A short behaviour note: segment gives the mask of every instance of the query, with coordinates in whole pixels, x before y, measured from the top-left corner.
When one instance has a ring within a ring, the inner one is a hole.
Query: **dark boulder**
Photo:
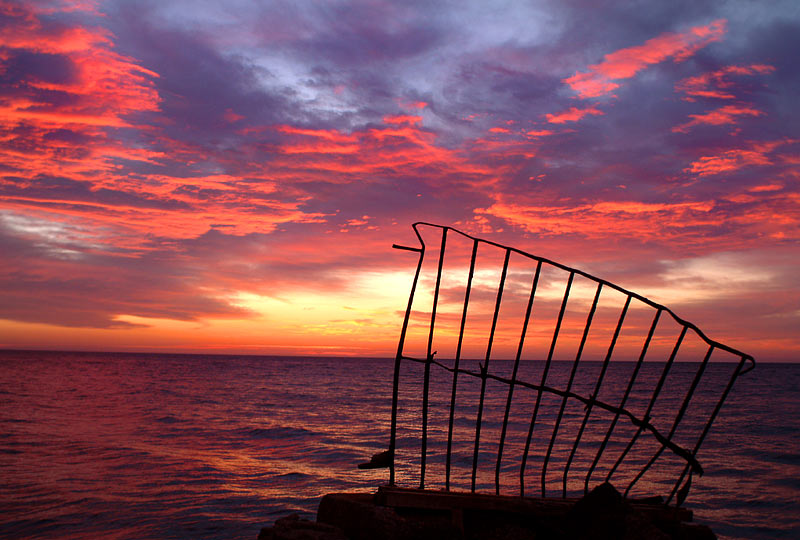
[[[350,540],[403,540],[407,539],[422,540],[461,540],[463,536],[460,530],[454,526],[448,515],[435,512],[399,512],[395,509],[375,504],[373,496],[360,496],[356,494],[329,494],[323,497],[318,510],[317,521],[335,526],[343,530]]]
[[[606,482],[595,488],[581,499],[577,501],[567,514],[565,526],[571,538],[579,539],[606,540],[670,540],[671,536],[655,526],[649,518],[632,507],[610,483]]]
[[[349,540],[342,530],[334,526],[324,523],[314,522],[300,518],[296,513],[288,516],[278,519],[272,527],[265,527],[261,529],[258,540]]]

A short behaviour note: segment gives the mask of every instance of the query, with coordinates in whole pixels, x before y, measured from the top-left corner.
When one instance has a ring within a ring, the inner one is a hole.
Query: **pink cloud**
[[[739,249],[762,246],[764,238],[800,240],[800,196],[766,185],[764,189],[746,189],[732,193],[720,200],[706,200],[652,203],[628,200],[575,204],[543,204],[518,197],[512,199],[501,195],[496,197],[497,202],[487,207],[474,209],[476,217],[484,218],[493,217],[538,237],[543,243],[552,238],[555,250],[567,243],[569,237],[591,241],[597,239],[631,239],[681,250],[705,249],[712,246],[716,249]]]
[[[113,36],[107,29],[81,26],[43,25],[33,8],[26,6],[4,5],[5,14],[13,20],[13,24],[5,24],[0,31],[0,42],[5,48],[68,58],[75,75],[60,81],[29,79],[15,83],[27,91],[14,93],[14,97],[0,103],[0,120],[3,124],[24,122],[36,125],[60,126],[66,123],[85,126],[130,127],[129,122],[123,117],[134,112],[159,110],[160,98],[152,81],[160,75],[137,64],[135,59],[114,52]],[[49,92],[60,93],[70,97],[57,105],[44,101]],[[84,8],[80,3],[67,6],[68,10]],[[0,56],[0,61],[9,60]]]
[[[760,116],[764,114],[763,112],[750,106],[744,105],[727,105],[703,114],[689,115],[692,120],[683,124],[673,127],[672,132],[686,133],[693,127],[699,125],[717,125],[734,124],[739,116]]]
[[[224,111],[223,117],[227,123],[235,123],[241,120],[245,119],[245,116],[235,113],[232,109],[229,108]]]
[[[551,130],[531,130],[525,134],[531,137],[543,137],[552,135],[556,133]]]
[[[752,64],[748,66],[730,65],[714,71],[683,79],[675,85],[675,90],[686,94],[685,100],[694,101],[694,97],[701,97],[721,99],[734,99],[735,95],[731,92],[735,85],[730,76],[737,76],[763,74],[773,73],[776,69],[772,66],[761,64]]]
[[[725,100],[737,99],[735,83],[731,80],[731,76],[748,76],[771,73],[776,69],[772,66],[763,64],[753,64],[746,66],[729,65],[717,70],[684,79],[675,85],[675,90],[686,94],[684,100],[694,102],[698,97]],[[672,128],[672,132],[686,133],[692,128],[699,125],[720,125],[735,124],[740,116],[762,116],[764,112],[748,104],[741,103],[722,106],[702,114],[689,115],[691,120]]]
[[[97,140],[87,144],[44,142],[49,127],[29,133],[35,140],[24,154],[13,148],[0,150],[0,155],[16,165],[18,176],[30,179],[26,195],[0,196],[2,206],[24,214],[46,210],[49,220],[58,222],[81,221],[88,230],[103,231],[91,241],[101,250],[130,249],[145,250],[149,238],[167,233],[174,239],[197,238],[215,227],[223,227],[228,236],[272,232],[285,223],[317,223],[330,221],[331,215],[304,210],[305,203],[313,196],[297,185],[309,182],[337,183],[374,182],[377,177],[403,176],[419,170],[419,176],[436,183],[451,175],[457,176],[462,186],[483,185],[494,180],[501,169],[472,161],[479,154],[438,146],[435,134],[422,128],[416,116],[387,116],[383,125],[367,127],[350,132],[283,125],[274,126],[269,129],[282,135],[281,144],[270,147],[270,160],[263,160],[264,149],[259,136],[241,143],[234,157],[227,151],[216,152],[162,136],[158,138],[159,151],[143,148],[128,147],[98,128],[94,128]],[[189,166],[180,168],[181,174],[158,173],[129,177],[119,171],[114,162],[115,157],[157,163],[191,162],[195,160],[211,160],[236,173],[220,174],[201,174]],[[35,189],[36,177],[43,176],[68,176],[84,187],[78,191],[58,191],[59,197]],[[494,148],[475,143],[483,153],[495,153],[496,158],[523,152],[532,156],[531,142],[523,144],[512,141]],[[116,194],[113,201],[94,200],[90,194],[102,188]]]
[[[545,114],[546,118],[549,123],[559,124],[569,122],[576,122],[588,115],[604,115],[604,112],[595,107],[589,107],[583,108],[571,107],[571,108],[560,113],[552,114]]]
[[[720,40],[726,31],[726,20],[719,19],[707,25],[694,27],[683,33],[665,33],[647,41],[642,45],[625,48],[605,55],[603,62],[589,66],[589,72],[578,73],[564,80],[581,98],[591,98],[608,94],[620,86],[615,81],[631,78],[643,69],[671,58],[676,62],[685,60],[710,43]]]
[[[410,125],[421,123],[423,117],[415,115],[396,115],[392,116],[385,116],[383,119],[384,122],[388,124],[402,125],[403,124],[412,124]]]
[[[410,101],[401,99],[396,101],[400,107],[406,110],[420,110],[426,108],[428,105],[428,103],[424,101]]]
[[[754,186],[747,191],[754,192],[764,192],[777,191],[782,189],[785,187],[781,184],[763,184],[765,185]]]
[[[702,156],[683,171],[703,176],[715,175],[721,173],[734,171],[745,167],[759,165],[769,165],[771,162],[765,153],[752,150],[737,149],[733,149],[714,156]]]
[[[736,171],[748,167],[769,165],[773,163],[770,155],[777,147],[795,142],[791,140],[781,140],[762,143],[751,144],[748,148],[737,148],[724,151],[719,154],[710,156],[703,156],[696,160],[688,167],[684,171],[701,177]]]
[[[481,215],[491,215],[502,219],[531,233],[542,235],[563,235],[576,234],[593,238],[622,235],[629,237],[644,239],[653,239],[661,237],[669,227],[674,227],[683,230],[688,230],[696,226],[714,224],[714,218],[710,215],[715,203],[708,201],[685,203],[646,203],[634,201],[613,201],[579,205],[555,206],[529,205],[523,203],[500,201],[486,208],[477,208],[474,213]],[[660,224],[658,228],[653,227],[654,220]]]

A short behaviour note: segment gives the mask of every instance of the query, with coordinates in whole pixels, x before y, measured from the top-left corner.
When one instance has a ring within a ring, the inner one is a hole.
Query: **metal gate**
[[[485,490],[492,482],[476,482],[494,472],[493,492],[524,496],[532,489],[543,497],[589,491],[591,482],[612,481],[627,495],[655,470],[657,479],[647,484],[649,491],[662,489],[665,503],[683,504],[694,476],[704,472],[696,456],[736,379],[754,368],[754,358],[708,338],[701,330],[666,307],[595,276],[515,248],[476,238],[450,227],[426,223],[412,225],[420,247],[392,246],[419,254],[395,360],[389,450],[384,456],[390,469],[390,484],[395,486],[397,464],[406,463],[412,483],[418,480],[419,488],[454,489],[454,479],[459,473],[471,492]],[[496,419],[488,436],[486,416],[491,397]],[[412,434],[410,449],[400,448],[398,430]],[[413,382],[412,389],[400,391],[403,382]],[[438,463],[435,473],[429,472],[431,458]],[[456,430],[471,436],[453,437]],[[442,426],[431,428],[437,417]]]

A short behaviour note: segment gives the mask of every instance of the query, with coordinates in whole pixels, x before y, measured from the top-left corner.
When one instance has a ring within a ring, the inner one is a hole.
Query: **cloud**
[[[732,65],[684,79],[675,85],[675,90],[686,94],[684,100],[694,102],[698,98],[721,100],[731,100],[736,99],[738,94],[744,93],[731,77],[737,77],[768,74],[775,71],[775,67],[764,64],[752,64],[748,66]],[[699,125],[718,125],[735,124],[741,116],[763,116],[765,112],[747,103],[739,103],[720,106],[706,113],[688,115],[692,120],[676,126],[672,128],[672,132],[687,133],[692,128]]]
[[[576,122],[588,115],[604,115],[604,112],[595,107],[587,107],[583,108],[571,107],[569,109],[560,113],[550,114],[549,113],[545,115],[546,119],[550,123],[558,124],[570,122]]]
[[[420,125],[422,117],[405,115],[389,115],[384,118],[384,123],[346,133],[335,130],[315,130],[282,125],[274,129],[289,135],[276,150],[278,154],[270,163],[273,174],[283,181],[295,182],[314,180],[320,182],[340,183],[370,181],[378,177],[406,176],[418,170],[420,177],[435,177],[437,172],[461,177],[466,184],[472,177],[490,174],[491,170],[487,166],[474,162],[464,153],[437,145],[437,134]]]
[[[488,207],[474,209],[477,215],[497,218],[542,239],[571,237],[594,241],[603,239],[632,240],[646,244],[660,245],[664,253],[704,253],[711,247],[734,249],[755,248],[761,246],[766,237],[781,241],[795,241],[800,238],[800,197],[771,188],[765,189],[746,190],[728,195],[722,200],[703,200],[684,202],[646,203],[628,200],[546,206],[528,203],[524,199],[510,200],[501,196],[499,201]]]
[[[554,135],[552,134],[556,133],[551,130],[531,130],[526,133],[526,134],[531,137],[544,137]]]
[[[423,117],[414,115],[390,115],[383,118],[384,123],[389,124],[393,124],[397,125],[408,124],[412,125],[422,122]]]
[[[612,234],[649,241],[666,234],[672,237],[680,236],[683,231],[691,231],[698,227],[714,224],[713,210],[715,205],[709,201],[685,203],[645,203],[634,201],[616,201],[562,206],[543,206],[527,205],[516,202],[498,202],[486,208],[478,208],[474,212],[500,218],[527,231],[541,236],[576,235],[588,238],[601,238]],[[653,226],[654,221],[659,223],[658,227]]]
[[[774,66],[763,64],[753,64],[746,66],[730,65],[719,69],[683,79],[675,85],[675,91],[687,94],[686,101],[694,101],[696,97],[720,99],[733,99],[737,96],[734,92],[737,88],[736,83],[732,80],[734,76],[739,77],[746,75],[768,74],[776,71]]]
[[[5,24],[0,40],[3,50],[3,82],[16,88],[13,97],[0,103],[0,113],[5,125],[26,121],[33,122],[42,127],[61,127],[65,124],[75,125],[79,129],[93,126],[104,127],[131,127],[130,122],[125,117],[134,112],[158,110],[160,99],[153,83],[158,74],[139,65],[132,59],[114,51],[112,37],[104,28],[44,24],[33,11],[20,6],[8,10],[15,24]]]
[[[735,148],[727,150],[715,155],[703,156],[691,163],[689,167],[685,168],[684,172],[695,174],[701,177],[734,172],[747,167],[771,165],[773,161],[769,156],[779,147],[796,142],[791,140],[779,140],[760,143],[751,143],[747,148]]]
[[[582,99],[598,97],[609,94],[620,86],[617,81],[632,78],[639,72],[651,65],[657,64],[671,58],[676,62],[682,62],[709,44],[720,40],[726,31],[727,21],[722,18],[703,26],[695,26],[684,32],[678,33],[666,33],[648,40],[642,45],[625,48],[605,55],[601,63],[589,66],[589,72],[579,72],[564,80]]]
[[[686,133],[693,127],[700,125],[719,125],[732,124],[736,123],[738,117],[745,116],[762,116],[764,112],[747,105],[727,105],[706,113],[689,115],[692,120],[683,124],[673,127],[671,131],[675,132]]]

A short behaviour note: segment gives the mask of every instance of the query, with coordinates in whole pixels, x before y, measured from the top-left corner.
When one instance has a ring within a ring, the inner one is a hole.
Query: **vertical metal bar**
[[[531,313],[540,273],[542,262],[538,261],[530,292],[529,299],[519,341],[508,392],[507,400],[502,427],[498,450],[495,474],[496,494],[499,494],[499,479],[501,467],[501,463],[507,429],[508,421],[513,394],[517,374]]]
[[[457,389],[457,380],[466,321],[475,266],[478,246],[477,238],[473,243],[469,272],[466,286],[464,303],[454,364],[450,406],[446,460],[446,472],[445,489],[449,491],[450,485],[452,443],[455,405]]]
[[[671,354],[663,370],[660,378],[652,395],[644,416],[642,419],[646,422],[650,422],[650,414],[668,374],[684,338],[688,328],[686,325],[682,325],[682,330],[678,338]],[[639,426],[636,432],[610,471],[607,476],[606,481],[610,481],[611,477],[633,446],[643,430],[643,426]]]
[[[597,379],[593,393],[590,397],[594,401],[598,395],[618,338],[631,302],[631,297],[627,296],[626,301],[621,311],[620,316],[600,372]],[[566,499],[567,481],[568,472],[587,424],[593,408],[593,401],[586,406],[586,411],[582,423],[576,436],[570,454],[564,467],[562,481],[562,497]]]
[[[540,385],[545,385],[551,363],[557,340],[567,303],[571,286],[574,278],[574,272],[570,272],[567,282],[562,302],[550,348],[543,372]],[[542,391],[540,388],[537,392],[537,396],[530,424],[522,459],[520,470],[520,479],[521,491],[520,495],[524,497],[524,475],[532,437],[537,416],[541,401]]]
[[[624,409],[627,400],[633,387],[655,331],[663,309],[658,309],[655,314],[645,341],[637,362],[635,366],[624,394],[618,409]],[[584,492],[588,494],[590,478],[599,461],[600,457],[604,451],[620,416],[618,411],[614,417],[604,438],[598,450],[586,476],[584,486]]]
[[[411,289],[398,344],[394,368],[392,404],[390,435],[389,451],[391,458],[389,485],[394,485],[395,481],[395,471],[394,458],[396,446],[397,410],[398,401],[400,368],[403,350],[412,307],[415,293],[425,253],[425,244],[415,225],[414,230],[421,245],[418,262]]]
[[[567,393],[571,390],[578,367],[596,309],[603,285],[600,281],[597,286],[596,291],[591,308],[588,314],[581,340],[566,388]],[[547,469],[559,428],[564,412],[568,398],[565,395],[562,400],[545,457],[543,463],[541,476],[542,496],[545,496],[546,473]]]
[[[424,489],[424,485],[426,468],[427,446],[427,433],[429,394],[430,368],[433,357],[432,347],[433,343],[436,314],[437,310],[443,264],[445,253],[447,233],[448,229],[443,227],[438,263],[437,276],[433,298],[427,347],[427,353],[424,371],[422,412],[421,462],[420,460],[420,489]]]
[[[714,350],[714,346],[711,344],[698,370],[678,412],[668,435],[666,439],[671,440],[684,414],[704,372],[707,364]],[[667,447],[662,445],[655,453],[642,470],[636,475],[627,488],[624,495],[626,498],[632,488],[653,464]]]
[[[741,355],[741,359],[734,373],[728,383],[702,433],[696,443],[691,455],[695,458],[704,439],[707,435],[723,404],[732,388],[734,383],[742,372],[742,368],[748,357]],[[678,489],[678,487],[687,473],[690,469],[690,464],[687,464],[666,501],[668,505]],[[688,490],[691,484],[691,472],[687,484],[679,491],[676,505],[681,506],[688,494]]]
[[[481,367],[482,376],[480,397],[476,423],[476,430],[471,483],[471,492],[475,491],[477,469],[477,465],[479,450],[481,425],[484,403],[487,375],[491,354],[492,346],[498,318],[508,267],[511,250],[506,248],[502,272],[498,289],[494,313],[486,353],[485,362]]]

